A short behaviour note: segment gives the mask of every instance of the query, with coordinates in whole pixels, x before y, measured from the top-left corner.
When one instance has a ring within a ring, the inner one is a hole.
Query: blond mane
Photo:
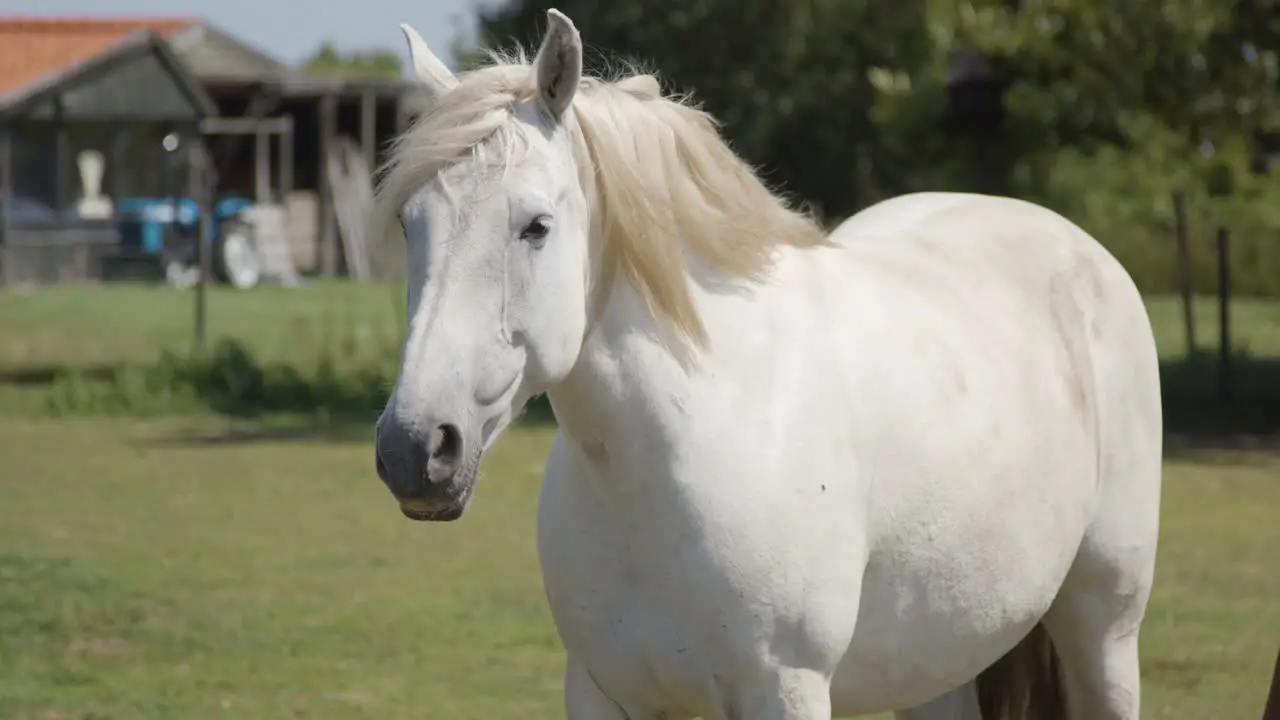
[[[811,246],[825,243],[825,233],[812,217],[787,207],[724,142],[712,117],[680,98],[664,97],[652,75],[634,74],[616,80],[584,79],[567,114],[585,192],[593,208],[593,222],[603,238],[606,273],[619,268],[657,318],[698,345],[706,345],[707,335],[692,301],[684,254],[686,244],[710,269],[729,277],[759,282],[767,277],[777,246]],[[510,164],[524,141],[513,120],[516,105],[535,98],[534,76],[521,54],[460,75],[458,87],[445,94],[394,143],[388,163],[381,169],[374,217],[376,237],[399,231],[397,217],[400,209],[437,171],[460,158],[484,153]]]

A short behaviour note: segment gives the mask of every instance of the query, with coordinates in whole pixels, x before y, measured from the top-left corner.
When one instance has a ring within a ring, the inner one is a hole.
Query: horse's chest
[[[675,717],[705,715],[717,708],[740,677],[754,676],[761,647],[766,645],[773,604],[784,598],[773,587],[744,588],[743,575],[755,577],[754,570],[728,567],[705,536],[705,529],[670,517],[655,532],[640,532],[599,504],[577,479],[550,473],[543,483],[538,532],[544,584],[556,627],[569,654],[589,667],[593,678],[610,697],[624,706]],[[639,513],[648,523],[660,523],[653,514]]]
[[[712,701],[709,692],[718,680],[714,672],[730,673],[732,634],[742,626],[720,603],[698,601],[692,587],[683,599],[678,591],[681,572],[656,573],[607,541],[582,546],[553,531],[542,535],[541,547],[546,593],[561,638],[570,655],[589,666],[594,679],[611,698],[625,706],[644,708],[647,713],[665,712],[675,717],[702,713]]]

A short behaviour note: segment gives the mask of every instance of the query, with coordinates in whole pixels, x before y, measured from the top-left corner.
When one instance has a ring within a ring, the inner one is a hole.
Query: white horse
[[[548,601],[567,654],[564,703],[569,720],[808,720],[893,710],[906,719],[1026,716],[1134,720],[1139,714],[1138,631],[1153,580],[1161,478],[1162,420],[1156,351],[1142,300],[1124,269],[1088,234],[1049,210],[1012,199],[944,193],[907,196],[867,209],[827,238],[815,221],[786,207],[723,142],[708,115],[662,95],[654,78],[640,74],[614,82],[582,78],[582,40],[568,17],[551,10],[547,33],[531,65],[517,57],[455,77],[405,25],[416,73],[435,100],[395,147],[378,189],[379,231],[406,237],[408,323],[398,378],[377,427],[376,468],[407,517],[454,521],[472,498],[481,457],[532,396],[547,392],[560,425],[543,476],[537,539]]]

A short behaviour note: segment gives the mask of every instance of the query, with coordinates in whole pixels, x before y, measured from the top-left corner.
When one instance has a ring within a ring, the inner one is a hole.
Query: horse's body
[[[646,318],[621,286],[575,373],[550,396],[562,425],[546,467],[539,519],[539,546],[549,601],[568,650],[633,718],[715,714],[725,695],[744,693],[782,667],[801,667],[819,683],[830,675],[833,713],[848,715],[911,707],[965,683],[1015,645],[1054,606],[1052,632],[1077,672],[1109,663],[1123,712],[1081,714],[1086,718],[1125,717],[1137,701],[1136,632],[1152,578],[1160,481],[1161,425],[1155,354],[1142,302],[1121,267],[1084,233],[1044,209],[1006,199],[941,194],[911,196],[869,209],[834,232],[842,249],[795,250],[781,263],[775,283],[748,295],[702,293],[698,304],[717,353],[692,375],[642,331]]]
[[[1126,272],[1098,243],[1060,216],[1026,202],[975,195],[919,194],[884,202],[850,219],[827,239],[776,244],[764,282],[736,282],[699,253],[689,253],[688,304],[700,325],[705,353],[681,339],[654,309],[653,283],[597,282],[606,253],[587,241],[585,287],[604,288],[599,296],[556,306],[583,326],[575,348],[562,354],[562,341],[538,343],[547,315],[522,293],[540,283],[537,255],[511,245],[482,261],[478,230],[451,230],[443,189],[418,202],[409,191],[395,200],[408,237],[454,233],[428,245],[435,279],[410,297],[411,321],[401,376],[379,426],[378,469],[411,518],[452,520],[462,513],[475,482],[468,447],[485,448],[529,395],[546,389],[561,425],[547,461],[538,513],[538,543],[549,604],[568,653],[565,696],[569,720],[807,720],[891,710],[914,720],[978,717],[979,674],[1028,638],[1052,638],[1073,720],[1137,720],[1139,704],[1137,634],[1152,581],[1157,536],[1162,431],[1156,352],[1143,304]],[[570,138],[576,36],[566,18],[552,14],[553,28],[535,64],[543,106]],[[483,341],[446,339],[443,327],[462,332],[443,308],[459,308],[469,292],[473,324],[497,323]],[[574,105],[586,139],[578,146],[611,179],[590,107]],[[1053,692],[1050,657],[1021,652],[1005,658],[1045,682],[1036,692]],[[420,76],[447,94],[458,84],[426,61],[410,35]],[[509,383],[495,367],[515,367],[495,341],[519,348],[527,368]],[[490,225],[540,239],[547,228],[512,218]],[[494,349],[470,376],[460,363],[479,341]],[[554,222],[578,228],[571,191]],[[703,183],[715,181],[689,147],[681,153]],[[626,90],[642,102],[657,102],[647,85]],[[556,234],[537,252],[546,253],[573,240]],[[483,276],[502,288],[490,296],[475,289]],[[605,228],[617,210],[580,227]],[[526,201],[509,200],[512,217]]]

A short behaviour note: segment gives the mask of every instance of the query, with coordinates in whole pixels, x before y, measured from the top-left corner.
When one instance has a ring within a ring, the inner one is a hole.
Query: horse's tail
[[[986,720],[1065,720],[1068,716],[1066,687],[1058,654],[1042,624],[1038,623],[1014,648],[977,676],[976,686],[982,717]]]

